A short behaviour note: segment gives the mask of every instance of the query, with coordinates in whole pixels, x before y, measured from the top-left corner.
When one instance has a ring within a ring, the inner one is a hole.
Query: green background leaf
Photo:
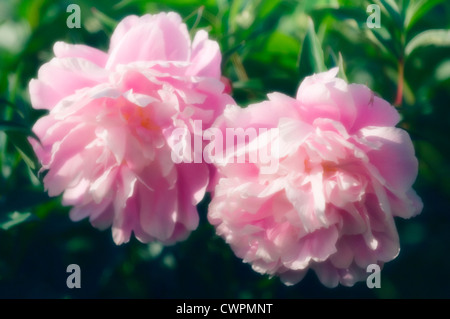
[[[19,212],[16,211],[5,215],[6,216],[0,216],[0,228],[4,230],[8,230],[21,224],[25,222],[28,222],[37,220],[37,217],[31,213],[27,212],[23,213]]]
[[[432,46],[439,47],[450,47],[450,30],[427,30],[420,33],[410,40],[406,46],[405,50],[406,56],[410,55],[416,50],[420,48]]]
[[[308,18],[308,25],[307,32],[304,39],[301,53],[300,62],[300,67],[306,74],[317,73],[322,72],[326,70],[323,51],[322,46],[318,38],[314,28],[314,23],[311,18]]]

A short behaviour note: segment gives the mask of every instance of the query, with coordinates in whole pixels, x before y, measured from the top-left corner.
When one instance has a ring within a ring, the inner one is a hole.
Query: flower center
[[[121,107],[121,113],[123,117],[129,125],[133,126],[142,127],[148,130],[152,130],[153,131],[161,129],[152,119],[152,110],[150,106],[142,107],[134,105],[127,104],[122,106]]]

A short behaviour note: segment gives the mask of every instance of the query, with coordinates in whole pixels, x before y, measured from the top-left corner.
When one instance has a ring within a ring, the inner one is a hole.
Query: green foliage
[[[0,2],[0,297],[78,298],[121,297],[147,298],[160,297],[290,298],[339,297],[393,298],[408,297],[450,297],[449,255],[450,228],[450,146],[448,142],[450,122],[450,2],[442,0],[388,0],[366,1],[326,0],[316,1],[272,0],[180,0],[160,1],[124,0],[112,3],[108,0],[92,1],[80,0],[82,28],[69,30],[66,26],[68,0],[13,0]],[[243,106],[265,99],[267,93],[278,91],[294,96],[300,82],[305,76],[337,66],[341,69],[339,75],[350,82],[365,84],[391,103],[396,103],[402,116],[400,126],[408,131],[413,138],[419,163],[419,173],[415,188],[424,201],[424,212],[412,221],[397,221],[402,250],[397,259],[386,264],[382,272],[382,288],[369,290],[363,282],[351,288],[324,289],[311,272],[299,285],[286,288],[278,279],[258,275],[232,253],[231,249],[216,235],[206,219],[208,198],[199,205],[200,227],[185,241],[169,248],[155,244],[142,244],[133,239],[129,244],[118,247],[113,244],[109,230],[102,232],[92,228],[87,220],[75,224],[68,219],[68,207],[62,207],[59,198],[48,198],[42,186],[43,174],[28,141],[35,137],[30,128],[44,112],[31,109],[28,91],[29,80],[37,76],[38,67],[52,58],[52,45],[57,41],[88,44],[105,51],[115,25],[126,15],[152,13],[168,10],[178,11],[191,30],[206,29],[212,38],[219,42],[223,55],[222,67],[223,75],[231,79],[235,100]],[[67,264],[79,263],[82,273],[82,289],[70,290],[65,285]],[[369,29],[366,24],[369,14],[365,9],[373,2],[381,7],[381,28]]]
[[[36,220],[36,217],[32,214],[28,212],[24,213],[17,212],[13,212],[13,213],[6,214],[2,214],[2,216],[3,220],[0,220],[0,228],[4,230],[9,230],[9,229],[25,222],[30,222],[28,221]]]
[[[322,48],[314,29],[314,23],[309,17],[308,22],[308,28],[303,42],[301,58],[300,59],[300,67],[307,68],[310,66],[310,69],[307,69],[306,74],[319,73],[327,70],[324,61],[324,56]]]
[[[420,33],[413,38],[409,41],[405,48],[405,52],[406,56],[410,55],[419,48],[424,47],[432,46],[443,47],[450,47],[450,30],[427,30]]]

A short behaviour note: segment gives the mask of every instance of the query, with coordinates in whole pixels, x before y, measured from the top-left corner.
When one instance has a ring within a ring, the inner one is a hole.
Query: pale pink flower
[[[418,164],[410,137],[404,130],[394,127],[399,121],[399,115],[393,106],[377,96],[364,85],[350,84],[336,77],[337,68],[305,78],[299,87],[296,99],[277,93],[268,94],[268,101],[242,108],[228,107],[215,126],[222,130],[227,127],[256,128],[278,128],[279,136],[269,141],[278,142],[279,152],[272,153],[279,162],[276,172],[269,174],[261,173],[262,163],[218,163],[218,181],[208,213],[209,220],[238,256],[260,273],[279,276],[287,284],[298,283],[309,269],[313,269],[323,284],[331,288],[340,284],[349,286],[368,277],[366,269],[369,264],[383,264],[395,258],[399,252],[399,239],[393,217],[410,218],[422,210],[422,202],[411,187],[417,175]]]
[[[39,69],[38,77],[29,84],[32,107],[48,109],[50,113],[38,120],[33,129],[43,144],[31,141],[45,172],[44,184],[50,196],[62,195],[62,204],[73,206],[69,215],[74,222],[88,217],[93,226],[103,229],[112,227],[113,238],[117,245],[128,241],[132,233],[142,242],[156,240],[169,244],[183,239],[198,226],[197,204],[202,200],[210,180],[210,167],[203,163],[175,163],[171,157],[174,129],[179,128],[192,132],[194,120],[202,120],[203,128],[208,128],[232,98],[224,93],[220,70],[221,56],[218,44],[210,39],[205,31],[197,31],[192,43],[186,26],[178,14],[171,12],[141,16],[128,16],[119,23],[112,36],[108,53],[83,45],[74,45],[58,42],[54,46],[55,57]]]

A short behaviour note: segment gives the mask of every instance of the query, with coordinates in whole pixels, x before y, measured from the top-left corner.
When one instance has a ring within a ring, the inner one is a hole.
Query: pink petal
[[[187,75],[207,76],[216,78],[220,78],[221,72],[220,68],[221,64],[221,58],[220,49],[218,43],[214,41],[209,40],[207,32],[203,30],[199,30],[196,34],[193,41],[192,45],[192,49],[191,66],[187,69]]]
[[[119,29],[117,37],[113,36],[114,41],[109,52],[109,58],[105,68],[110,69],[119,64],[124,64],[136,61],[155,61],[159,60],[180,61],[185,61],[189,60],[189,52],[190,40],[186,25],[182,24],[179,15],[172,13],[167,14],[161,13],[154,16],[145,16],[136,21],[135,17],[126,20],[124,26]],[[121,38],[117,43],[114,38]],[[130,23],[133,26],[129,27]]]
[[[370,89],[363,85],[357,84],[349,84],[349,90],[353,97],[357,110],[357,116],[352,128],[351,131],[355,132],[360,129],[367,126],[394,126],[399,122],[400,118],[396,109],[386,101],[375,95]]]
[[[380,147],[369,152],[368,154],[370,161],[387,181],[389,187],[399,191],[407,191],[412,185],[417,176],[418,162],[415,156],[413,145],[409,136],[404,130],[392,127],[373,127],[363,129],[359,132],[370,142],[377,142],[382,143]]]
[[[56,57],[61,58],[71,58],[69,57],[77,58],[81,58],[87,60],[96,64],[101,67],[104,67],[106,63],[108,57],[106,53],[97,49],[84,45],[76,44],[76,45],[64,43],[64,42],[59,41],[54,44],[53,50]]]
[[[140,223],[143,230],[150,235],[163,242],[168,240],[172,236],[175,225],[175,217],[177,210],[177,202],[176,198],[177,194],[176,189],[164,189],[164,188],[153,191],[148,190],[146,187],[139,186],[140,198]]]

